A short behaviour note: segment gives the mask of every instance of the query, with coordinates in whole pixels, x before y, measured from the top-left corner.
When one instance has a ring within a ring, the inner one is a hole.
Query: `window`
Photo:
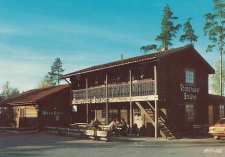
[[[106,109],[103,109],[102,112],[102,118],[106,118]]]
[[[186,104],[185,107],[185,111],[186,121],[194,121],[195,117],[195,113],[194,115],[195,111],[194,108],[194,104]]]
[[[72,112],[77,112],[77,105],[73,105],[72,108]]]
[[[134,112],[134,116],[141,116],[141,110],[139,109],[135,109],[133,110]]]
[[[21,107],[20,110],[20,117],[26,117],[26,112],[25,107]]]
[[[189,84],[193,85],[195,82],[195,71],[190,69],[185,69],[185,83],[191,85]]]
[[[219,110],[220,118],[223,118],[224,116],[224,105],[219,105]]]

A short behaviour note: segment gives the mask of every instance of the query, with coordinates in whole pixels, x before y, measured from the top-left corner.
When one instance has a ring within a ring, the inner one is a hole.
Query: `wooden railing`
[[[154,80],[150,80],[148,81],[144,81],[129,83],[114,85],[110,85],[102,87],[95,87],[86,89],[74,90],[73,91],[73,100],[76,100],[83,101],[83,103],[91,103],[85,101],[101,101],[104,99],[112,98],[125,97],[153,95],[155,95],[155,82]],[[106,94],[106,89],[108,93]],[[131,95],[130,93],[131,90]]]

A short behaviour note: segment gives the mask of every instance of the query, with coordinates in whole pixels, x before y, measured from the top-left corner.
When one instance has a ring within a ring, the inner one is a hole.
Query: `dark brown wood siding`
[[[70,91],[69,87],[57,92],[53,93],[37,101],[39,112],[39,120],[38,118],[39,129],[43,129],[43,126],[51,126],[64,127],[68,127],[70,123],[70,117],[71,113],[70,104]]]
[[[173,119],[176,123],[179,129],[182,130],[185,128],[185,130],[190,130],[193,124],[207,124],[207,103],[206,99],[208,92],[208,72],[205,68],[205,64],[199,56],[199,55],[192,51],[188,52],[189,51],[184,51],[184,52],[176,54],[171,55],[160,59],[157,64],[157,69],[158,81],[157,88],[158,86],[159,103],[159,107],[165,107],[167,111],[169,119]],[[185,84],[185,68],[192,69],[195,71],[195,85],[192,87],[201,89],[199,93],[194,93],[190,92],[186,94],[192,94],[197,96],[197,100],[184,100],[184,93],[186,92],[181,91],[180,86],[190,87]],[[186,122],[185,117],[185,102],[191,102],[195,104],[195,120],[192,122]]]

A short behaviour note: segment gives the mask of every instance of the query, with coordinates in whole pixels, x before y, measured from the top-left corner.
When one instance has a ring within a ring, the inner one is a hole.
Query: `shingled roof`
[[[69,84],[64,84],[66,85],[55,86],[46,88],[38,89],[31,90],[10,98],[0,101],[0,107],[2,107],[10,105],[32,105],[36,104],[36,102],[42,98],[43,98],[49,95],[59,91],[61,90],[69,87]]]
[[[90,72],[101,70],[109,68],[116,67],[124,65],[146,61],[155,60],[161,57],[163,57],[167,55],[179,52],[190,49],[193,51],[196,51],[198,53],[193,47],[192,45],[187,45],[182,47],[174,48],[167,50],[163,51],[159,51],[151,53],[144,55],[138,56],[131,58],[121,60],[104,64],[100,65],[93,66],[88,68],[84,69],[74,72],[65,75],[62,77],[66,78],[70,77],[74,75],[77,75]],[[203,59],[205,58],[202,58],[209,66],[212,70],[213,68]],[[200,57],[200,54],[199,55]]]

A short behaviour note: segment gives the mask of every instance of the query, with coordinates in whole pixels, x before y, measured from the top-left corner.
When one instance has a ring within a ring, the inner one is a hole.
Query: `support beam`
[[[108,105],[109,107],[108,100],[108,75],[106,75],[106,101],[107,99],[106,104],[106,125],[110,124],[109,123],[109,109]]]
[[[159,101],[155,100],[155,138],[158,138],[158,102]],[[157,70],[155,65],[154,68],[154,73],[155,87],[155,95],[157,95]]]
[[[132,136],[132,132],[133,120],[133,110],[131,98],[132,96],[132,74],[131,70],[129,70],[129,74],[130,86],[130,118],[129,122],[130,120],[129,126],[130,124],[130,133]]]
[[[87,118],[86,116],[87,120],[86,118],[88,124],[89,122],[89,114],[88,109],[89,111],[88,104],[87,102],[86,107],[86,112]],[[88,100],[88,78],[86,78],[86,100]]]
[[[130,101],[130,125],[129,123],[130,127],[130,134],[133,135],[132,131],[133,123],[133,110],[132,101]]]

